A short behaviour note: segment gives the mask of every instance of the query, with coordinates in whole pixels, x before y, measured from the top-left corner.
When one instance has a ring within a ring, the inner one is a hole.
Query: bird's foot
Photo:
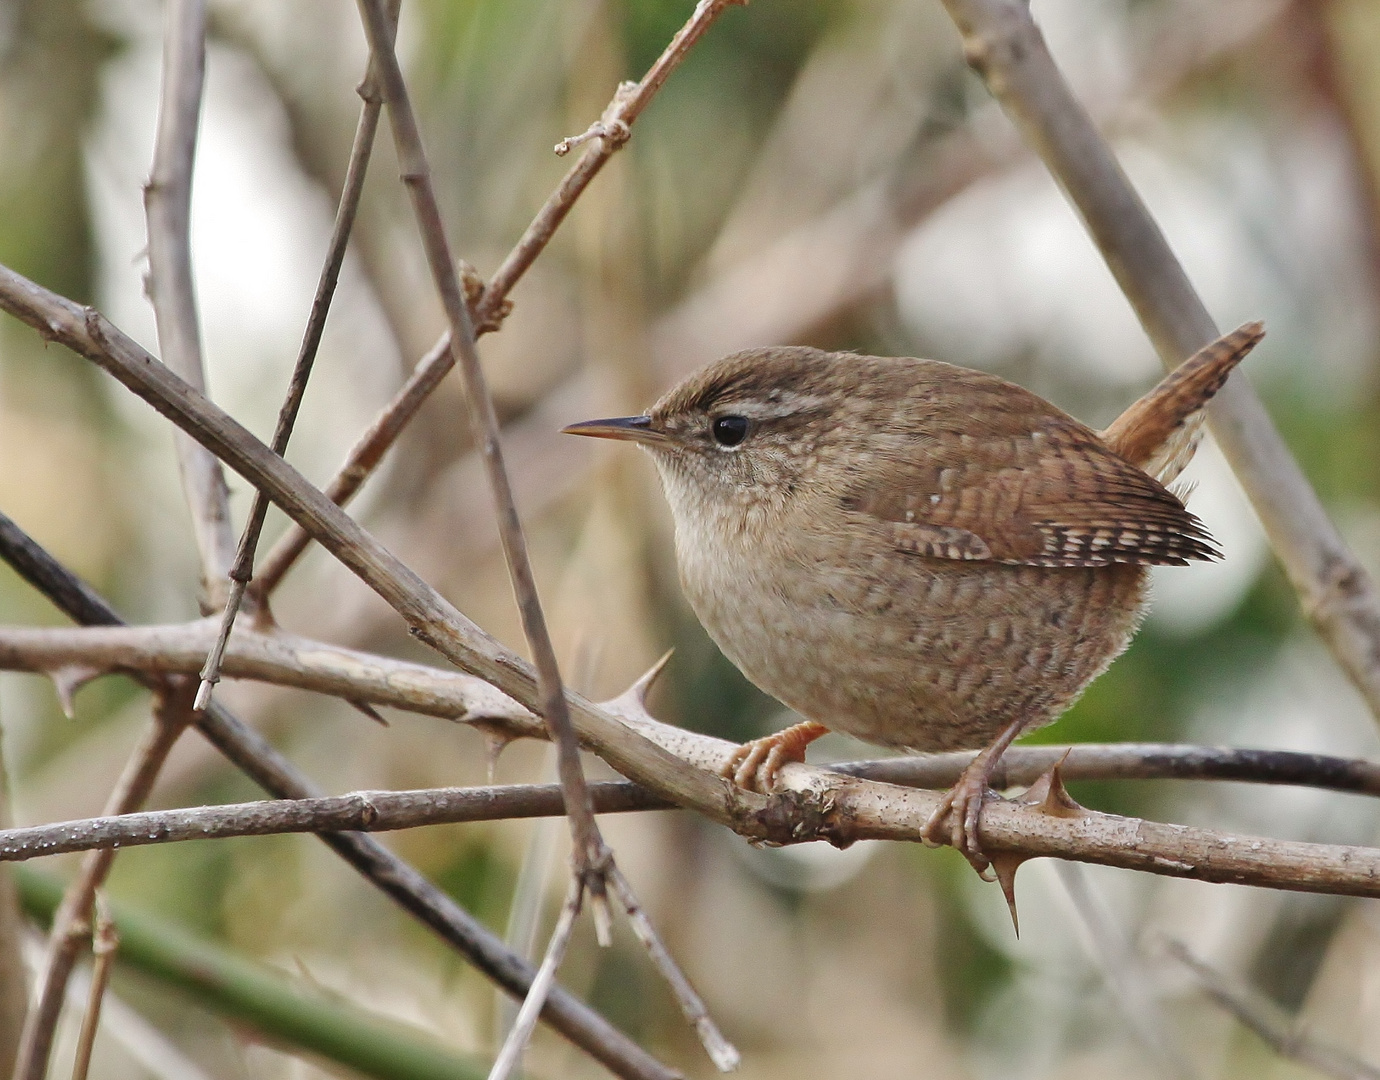
[[[804,762],[806,746],[830,731],[824,725],[806,720],[768,736],[741,744],[721,770],[721,774],[747,790],[768,794],[775,788],[781,767],[790,762]]]
[[[983,850],[979,840],[979,819],[984,802],[1001,797],[987,785],[991,770],[981,755],[966,768],[952,788],[942,797],[939,804],[920,832],[926,843],[936,847],[948,843],[962,853],[981,877],[992,881],[988,871],[992,863]]]

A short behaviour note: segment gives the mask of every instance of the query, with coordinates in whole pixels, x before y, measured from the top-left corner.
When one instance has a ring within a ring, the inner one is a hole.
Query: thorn
[[[1011,916],[1016,937],[1019,938],[1019,928],[1017,907],[1015,893],[1015,877],[1017,869],[1025,862],[1029,860],[1030,856],[1008,853],[1000,853],[990,857],[990,867],[1001,887]]]
[[[604,703],[602,707],[617,714],[646,714],[646,700],[648,693],[665,669],[675,650],[671,648],[661,657],[621,695]]]
[[[75,720],[74,695],[83,685],[102,674],[100,669],[83,665],[70,664],[61,666],[45,672],[51,680],[57,693],[60,705],[65,716],[70,720]]]
[[[1061,767],[1071,751],[1065,751],[1064,756],[1047,770],[1027,791],[1013,801],[1034,807],[1038,812],[1049,816],[1065,818],[1079,818],[1088,813],[1068,792],[1062,780]]]
[[[496,781],[496,770],[502,751],[516,738],[500,726],[483,720],[469,721],[471,727],[479,731],[485,741],[487,781],[492,786]]]
[[[385,728],[390,726],[389,721],[365,701],[353,699],[345,699],[348,704],[367,717]]]

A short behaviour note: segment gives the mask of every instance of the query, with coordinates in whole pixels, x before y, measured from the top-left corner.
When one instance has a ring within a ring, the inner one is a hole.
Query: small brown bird
[[[874,357],[796,347],[755,348],[710,364],[670,391],[645,415],[575,423],[568,433],[635,441],[653,454],[673,513],[681,581],[694,610],[716,643],[749,679],[805,717],[807,721],[741,747],[732,767],[737,783],[769,791],[783,762],[803,759],[806,744],[833,728],[880,745],[924,751],[983,748],[926,825],[926,836],[951,842],[981,871],[989,864],[978,842],[978,820],[996,760],[1019,733],[1054,720],[1126,646],[1142,617],[1148,567],[1219,557],[1204,527],[1166,487],[1189,462],[1201,432],[1202,409],[1264,332],[1253,322],[1203,348],[1099,434],[1026,389],[992,375],[930,360]]]

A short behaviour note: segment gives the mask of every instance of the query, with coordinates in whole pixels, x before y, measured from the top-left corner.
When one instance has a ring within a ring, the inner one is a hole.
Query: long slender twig
[[[383,0],[360,0],[360,9],[390,119],[402,177],[411,198],[427,260],[449,324],[450,349],[465,386],[470,426],[480,443],[481,455],[497,512],[501,540],[526,639],[535,663],[540,714],[549,728],[558,754],[558,773],[564,790],[574,849],[574,868],[593,904],[604,905],[606,866],[611,856],[595,822],[561,676],[538,591],[501,446],[497,417],[478,355],[468,304],[452,258],[420,133],[390,34]],[[608,941],[607,928],[600,932],[601,941]]]
[[[0,863],[82,850],[141,846],[189,840],[304,832],[387,831],[437,824],[564,815],[564,804],[558,784],[425,789],[414,791],[368,791],[312,798],[273,800],[175,810],[148,811],[0,831]],[[600,813],[671,808],[675,805],[628,781],[600,781],[590,785],[595,807]]]
[[[686,1019],[695,1030],[709,1058],[720,1072],[729,1072],[738,1068],[742,1058],[735,1046],[726,1039],[708,1011],[703,1000],[671,956],[621,871],[615,866],[610,873],[610,885],[628,915],[633,931],[646,949],[671,989]]]
[[[497,328],[506,314],[511,291],[548,243],[591,181],[629,137],[632,126],[670,76],[724,10],[744,0],[698,0],[695,10],[640,82],[621,85],[598,123],[585,133],[583,153],[557,186],[494,274],[475,303],[472,323],[477,336]],[[447,333],[419,360],[411,375],[351,450],[324,492],[339,505],[346,504],[377,466],[394,441],[454,363]],[[310,534],[294,524],[268,553],[250,590],[268,596],[311,542]]]
[[[565,811],[559,784],[534,784],[359,792],[342,795],[144,812],[0,830],[0,863],[90,849],[293,832],[386,831],[465,822],[563,816]],[[1064,780],[1153,779],[1210,779],[1293,785],[1380,795],[1380,766],[1368,761],[1280,751],[1158,744],[1013,747],[995,786],[1028,786],[1057,762]],[[963,753],[830,764],[826,772],[941,791],[951,786],[974,755]],[[632,781],[597,781],[589,786],[596,813],[671,809],[677,804]]]
[[[105,995],[119,942],[118,933],[102,893],[98,892],[95,901],[95,920],[92,935],[93,964],[86,1010],[79,1035],[72,1076],[74,1080],[86,1080],[100,1020]]]
[[[1219,335],[1215,324],[1156,223],[1057,68],[1024,0],[943,0],[963,36],[965,55],[1071,199],[1165,364],[1172,367]],[[1380,590],[1346,545],[1246,379],[1238,371],[1217,394],[1208,412],[1213,431],[1259,516],[1274,551],[1299,596],[1302,607],[1342,667],[1380,719]]]
[[[1283,1057],[1297,1061],[1337,1080],[1380,1080],[1380,1068],[1359,1059],[1337,1047],[1312,1037],[1303,1026],[1289,1016],[1276,1004],[1249,986],[1240,984],[1199,959],[1181,942],[1171,939],[1165,942],[1166,951],[1189,969],[1206,994]]]
[[[93,850],[84,858],[80,872],[65,893],[50,930],[45,960],[32,1006],[26,1020],[14,1074],[15,1080],[43,1080],[69,979],[80,950],[91,933],[90,915],[96,892],[104,882],[117,852],[113,849]],[[105,813],[115,816],[137,810],[145,801],[167,756],[190,719],[191,688],[184,679],[166,685],[154,699],[153,718],[108,799]]]
[[[372,884],[472,962],[482,973],[516,997],[525,995],[536,969],[504,946],[501,940],[410,865],[369,836],[346,832],[321,834],[321,839]],[[319,797],[320,790],[251,728],[215,700],[207,711],[195,716],[196,725],[209,742],[264,789],[277,798],[297,799]],[[564,989],[557,986],[549,996],[543,1019],[619,1076],[632,1080],[672,1080],[676,1075]],[[83,624],[118,625],[122,620],[108,603],[54,559],[5,516],[0,513],[0,556],[70,617]],[[138,678],[155,691],[167,685],[162,678],[142,675]]]
[[[145,284],[154,309],[161,352],[166,363],[184,379],[205,393],[206,386],[190,248],[190,220],[193,170],[204,82],[206,15],[205,0],[172,0],[166,8],[162,83],[153,164],[144,196],[148,229],[149,273]],[[220,610],[226,597],[226,576],[234,560],[234,543],[228,506],[228,494],[221,462],[183,434],[175,433],[174,441],[201,562],[203,611]]]
[[[532,670],[454,609],[286,463],[205,398],[186,385],[95,312],[77,306],[0,267],[0,304],[99,364],[212,449],[318,537],[320,542],[406,618],[416,634],[461,666],[496,685],[529,708],[538,701]],[[723,767],[727,753],[703,756],[701,769],[645,736],[663,734],[664,725],[644,726],[631,708],[598,708],[574,693],[568,695],[577,729],[585,743],[626,776],[751,838],[785,840],[814,836],[842,843],[865,837],[913,840],[938,801],[934,794],[846,778],[805,766],[788,766],[781,772],[786,792],[767,798],[731,786],[708,770]],[[1214,833],[1084,811],[1066,817],[1015,804],[993,803],[984,815],[981,838],[988,849],[1028,856],[1056,856],[1213,881],[1267,881],[1276,887],[1368,895],[1380,891],[1380,851],[1317,845],[1247,841]]]
[[[383,104],[372,62],[359,88],[362,105],[324,263],[285,400],[281,406],[271,445],[276,453],[284,454],[293,430],[318,351],[361,197]],[[269,503],[262,491],[257,490],[229,575],[229,590],[222,614],[220,631],[202,669],[194,709],[204,710],[220,672],[221,658],[253,571],[253,565]],[[395,35],[401,0],[389,0],[388,21]]]

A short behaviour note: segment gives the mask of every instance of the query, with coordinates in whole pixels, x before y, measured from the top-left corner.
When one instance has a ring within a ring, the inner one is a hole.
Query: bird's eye
[[[713,437],[718,444],[725,447],[733,447],[742,442],[749,432],[749,422],[747,418],[736,415],[725,415],[713,420],[711,427]]]

